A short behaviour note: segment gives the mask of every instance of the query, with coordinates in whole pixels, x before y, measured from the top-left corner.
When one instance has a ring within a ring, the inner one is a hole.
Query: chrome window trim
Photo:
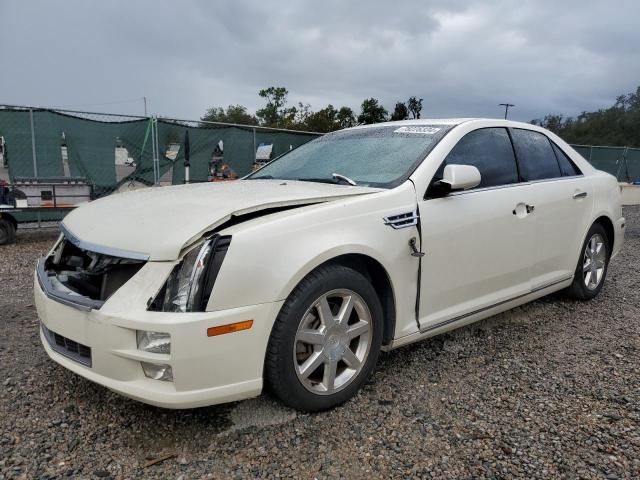
[[[60,224],[60,228],[65,238],[80,249],[92,252],[110,256],[135,260],[148,261],[151,255],[145,253],[110,247],[95,244],[81,240],[76,236],[61,222]]]
[[[557,181],[561,181],[575,179],[584,177],[584,175],[577,175],[573,176],[559,177],[522,182],[500,185],[488,187],[466,190],[465,191],[453,192],[443,197],[429,198],[424,200],[431,200],[474,193],[495,190],[507,188],[511,188],[528,185],[532,185],[542,183],[547,183]]]

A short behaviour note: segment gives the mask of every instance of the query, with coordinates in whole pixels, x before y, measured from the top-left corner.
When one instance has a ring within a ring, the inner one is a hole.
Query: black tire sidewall
[[[13,242],[15,237],[15,230],[12,222],[6,219],[0,219],[0,245],[9,244]]]
[[[585,300],[589,300],[597,296],[603,287],[605,282],[608,270],[609,262],[611,255],[611,242],[604,227],[596,222],[589,230],[582,245],[575,272],[573,282],[570,288],[570,292],[577,298]],[[599,234],[605,239],[606,257],[603,275],[599,285],[593,290],[588,289],[584,283],[583,272],[583,263],[585,250],[590,240],[595,234]]]
[[[292,293],[285,303],[276,321],[267,352],[266,376],[270,391],[286,404],[297,409],[307,411],[321,411],[337,406],[352,397],[367,379],[375,366],[379,355],[383,330],[383,314],[380,302],[372,285],[362,274],[355,270],[342,266],[337,265],[324,267],[306,277]],[[372,339],[370,349],[363,368],[347,387],[331,395],[318,395],[307,390],[297,377],[293,360],[293,350],[299,322],[312,303],[325,293],[340,288],[349,289],[361,296],[369,309],[372,320]]]

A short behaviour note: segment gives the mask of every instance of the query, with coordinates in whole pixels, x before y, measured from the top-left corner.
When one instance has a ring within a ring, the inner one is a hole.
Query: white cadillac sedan
[[[257,396],[266,388],[284,403],[307,412],[332,408],[353,396],[371,374],[381,350],[389,350],[474,322],[561,289],[579,301],[594,298],[602,288],[610,259],[620,251],[624,236],[620,189],[614,177],[595,169],[555,134],[529,124],[487,119],[397,121],[331,133],[295,149],[240,181],[147,189],[99,199],[70,213],[61,225],[62,235],[49,254],[39,261],[35,276],[35,293],[43,346],[53,360],[82,376],[136,400],[168,408],[196,407]]]

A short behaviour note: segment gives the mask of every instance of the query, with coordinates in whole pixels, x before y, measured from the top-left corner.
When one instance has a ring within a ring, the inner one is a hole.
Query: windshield
[[[251,179],[279,179],[351,184],[387,188],[393,188],[405,180],[436,144],[452,127],[443,125],[413,125],[409,126],[387,126],[339,131],[325,135],[301,146],[278,158],[247,178]]]

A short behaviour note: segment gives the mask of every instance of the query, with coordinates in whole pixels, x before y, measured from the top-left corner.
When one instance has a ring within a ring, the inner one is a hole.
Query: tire
[[[13,223],[8,219],[4,218],[0,218],[0,245],[10,244],[15,241],[15,227]]]
[[[598,295],[605,281],[611,253],[610,241],[605,230],[602,225],[597,223],[592,225],[586,237],[582,247],[574,275],[573,281],[566,291],[569,297],[579,300],[590,300]]]
[[[276,319],[269,341],[265,363],[265,378],[267,387],[282,403],[299,410],[310,412],[326,410],[341,404],[352,397],[369,377],[375,366],[379,355],[383,330],[383,316],[381,304],[373,287],[367,278],[357,271],[341,265],[327,265],[319,268],[305,277],[289,296]]]

